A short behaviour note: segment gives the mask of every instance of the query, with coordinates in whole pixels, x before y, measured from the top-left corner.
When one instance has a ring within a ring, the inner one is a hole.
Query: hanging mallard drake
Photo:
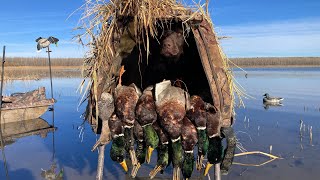
[[[183,161],[183,152],[181,142],[181,130],[183,123],[182,121],[186,114],[186,106],[189,105],[189,95],[183,89],[176,87],[172,86],[170,81],[164,81],[155,85],[155,90],[156,108],[159,116],[159,120],[161,125],[168,134],[171,140],[172,144],[173,158],[172,160],[174,169],[173,174],[173,180],[177,180],[180,179],[180,174],[181,168]]]
[[[108,123],[111,133],[112,139],[112,143],[110,151],[110,156],[112,160],[119,163],[126,172],[128,171],[128,168],[125,159],[125,146],[124,131],[123,127],[122,122],[116,115],[117,114],[113,114],[108,121]]]
[[[157,133],[157,134],[159,138],[159,144],[157,148],[157,163],[154,169],[150,172],[149,177],[150,175],[150,179],[152,179],[156,176],[158,172],[163,171],[169,164],[169,139],[167,135],[164,131],[160,126],[158,122],[154,122],[156,123],[153,123],[153,127]]]
[[[126,150],[130,155],[131,160],[133,165],[137,165],[137,160],[135,155],[133,130],[135,118],[135,108],[138,100],[141,95],[141,92],[139,88],[133,83],[128,86],[125,86],[121,85],[121,79],[122,75],[125,71],[123,65],[120,71],[120,72],[120,74],[119,83],[115,89],[114,95],[115,107],[115,111],[120,120],[122,120],[124,127],[124,137],[126,140],[126,145],[125,143]]]
[[[184,152],[184,159],[182,167],[182,172],[184,179],[188,180],[191,176],[194,168],[194,146],[197,144],[198,140],[197,130],[193,123],[186,117],[184,117],[183,122],[183,126],[181,135],[182,139],[182,145]]]
[[[136,152],[137,161],[138,161],[136,165],[134,165],[134,166],[131,173],[131,177],[134,178],[135,178],[141,166],[145,161],[146,157],[146,143],[144,140],[144,131],[141,125],[136,121],[135,120],[134,127],[134,134],[136,141],[136,149],[135,154]]]
[[[198,140],[198,153],[197,157],[196,166],[197,170],[201,170],[202,168],[203,160],[207,153],[209,143],[207,133],[206,127],[207,125],[207,119],[206,104],[202,99],[200,96],[194,95],[190,98],[190,108],[187,112],[187,116],[195,125],[197,130]]]
[[[213,165],[218,163],[221,162],[222,158],[222,150],[223,150],[220,133],[221,126],[222,122],[220,112],[213,106],[209,104],[207,107],[207,134],[209,138],[209,145],[207,155],[207,159],[208,159],[204,173],[205,177],[207,175],[210,169]]]
[[[136,115],[136,120],[140,123],[144,130],[145,136],[145,140],[147,147],[148,151],[147,152],[147,156],[146,160],[148,164],[150,161],[152,154],[153,150],[158,146],[159,140],[158,136],[152,125],[157,119],[157,114],[154,100],[153,95],[153,91],[152,93],[153,87],[151,86],[145,89],[142,94],[137,103],[135,111]]]

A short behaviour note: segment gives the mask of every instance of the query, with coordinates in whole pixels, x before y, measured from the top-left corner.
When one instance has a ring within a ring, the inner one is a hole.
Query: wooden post
[[[104,164],[104,160],[105,146],[107,145],[103,145],[99,147],[99,151],[98,162],[97,171],[96,180],[103,180],[103,174]]]
[[[2,105],[2,93],[3,89],[4,75],[4,70],[5,56],[5,52],[6,46],[4,46],[3,49],[2,66],[1,80],[0,97],[0,122],[2,119],[1,120]],[[6,178],[9,180],[8,169],[6,161],[5,151],[4,147],[4,143],[2,133],[1,121],[0,123],[0,134],[2,154],[4,163],[5,170],[6,174]]]
[[[220,163],[216,164],[215,165],[215,169],[214,173],[215,171],[214,178],[215,176],[214,180],[221,180],[220,166]]]

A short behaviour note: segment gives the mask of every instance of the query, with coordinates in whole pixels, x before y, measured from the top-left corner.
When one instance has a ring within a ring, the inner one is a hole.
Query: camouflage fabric
[[[49,105],[53,104],[55,101],[54,99],[46,99],[45,90],[45,88],[43,87],[39,87],[41,88],[29,92],[23,93],[15,93],[10,96],[4,97],[3,96],[3,101],[2,108],[6,109],[21,108],[32,107],[36,106]]]

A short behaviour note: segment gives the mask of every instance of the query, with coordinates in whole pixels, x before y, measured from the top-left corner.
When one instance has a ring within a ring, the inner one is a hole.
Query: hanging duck
[[[146,143],[144,140],[144,131],[141,125],[136,121],[135,120],[134,127],[134,134],[136,141],[137,145],[136,146],[136,155],[138,163],[134,166],[131,173],[131,177],[134,178],[136,177],[137,173],[141,166],[145,161],[146,157]]]
[[[202,168],[203,160],[207,153],[208,148],[209,144],[206,127],[207,125],[207,118],[206,105],[205,103],[200,96],[194,95],[190,98],[190,108],[187,112],[187,116],[195,125],[197,129],[198,139],[198,153],[197,157],[196,166],[197,170],[201,170]]]
[[[220,137],[221,121],[221,117],[220,113],[215,107],[210,104],[207,104],[207,134],[209,138],[209,145],[207,154],[207,158],[208,160],[205,168],[204,175],[206,176],[213,165],[218,163],[221,162],[222,158],[222,148],[223,150],[221,139],[222,141],[221,135]]]
[[[185,91],[180,88],[172,86],[170,81],[163,81],[163,82],[156,84],[155,90],[156,108],[159,116],[159,120],[161,125],[168,134],[170,138],[172,143],[173,159],[172,158],[174,168],[173,175],[173,180],[180,180],[180,176],[181,166],[183,162],[183,152],[181,142],[181,129],[183,124],[182,120],[186,114],[186,108],[189,104],[188,99],[189,101],[189,96]]]
[[[123,127],[122,122],[116,115],[117,114],[114,114],[109,118],[108,123],[111,133],[112,139],[112,143],[110,151],[110,156],[112,160],[119,163],[126,172],[128,171],[128,168],[125,159],[125,146],[124,131]]]
[[[115,89],[114,96],[115,106],[115,110],[116,114],[123,123],[124,127],[124,137],[126,140],[125,146],[126,150],[129,154],[133,165],[137,165],[137,161],[134,148],[134,141],[133,130],[135,118],[135,108],[138,100],[141,94],[141,92],[138,87],[134,84],[130,84],[129,86],[125,86],[121,85],[121,79],[122,75],[125,71],[123,65],[120,71],[120,72],[120,74],[119,83]]]
[[[150,179],[153,179],[156,175],[158,172],[162,171],[168,166],[169,162],[169,139],[167,135],[164,131],[160,126],[158,122],[157,121],[153,123],[153,127],[157,133],[159,138],[159,144],[157,148],[157,163],[155,167],[149,174]]]
[[[145,89],[142,94],[137,103],[135,111],[136,115],[136,120],[140,123],[144,130],[145,136],[145,141],[148,149],[147,153],[147,157],[146,159],[147,163],[150,163],[151,158],[153,150],[158,146],[159,140],[158,136],[152,125],[157,119],[157,114],[153,96],[153,91],[152,93],[153,87],[151,86]]]
[[[186,178],[186,180],[190,178],[192,174],[194,166],[194,146],[197,144],[198,140],[197,130],[193,123],[186,117],[184,117],[183,122],[183,126],[181,135],[182,139],[182,145],[184,152],[184,159],[182,169],[182,173],[185,180]]]

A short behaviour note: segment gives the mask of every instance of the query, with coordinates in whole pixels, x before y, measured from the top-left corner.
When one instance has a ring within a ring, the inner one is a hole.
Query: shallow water
[[[261,151],[269,153],[270,145],[272,145],[272,154],[284,158],[272,162],[260,167],[249,167],[233,165],[228,175],[221,177],[223,179],[317,179],[320,174],[317,170],[320,164],[320,139],[320,95],[318,95],[320,72],[320,68],[286,69],[269,69],[245,69],[249,75],[245,79],[244,72],[235,69],[235,74],[238,81],[253,98],[244,100],[246,107],[236,109],[236,119],[234,127],[237,136],[243,147],[250,151]],[[44,138],[37,136],[29,136],[17,139],[13,144],[6,145],[5,149],[10,179],[41,179],[41,169],[49,169],[52,164],[56,162],[58,169],[63,168],[65,179],[95,179],[98,153],[90,151],[98,137],[92,132],[91,127],[80,118],[84,110],[84,106],[77,107],[81,97],[76,91],[82,79],[71,78],[55,78],[53,83],[54,87],[54,96],[57,100],[54,113],[54,124],[58,128],[54,133],[50,133]],[[50,86],[48,78],[37,81],[13,81],[5,85],[5,95],[14,92],[31,90],[41,86],[47,87],[48,98],[50,94]],[[111,161],[109,154],[110,145],[106,147],[104,179],[123,179],[128,178],[119,165]],[[267,92],[271,95],[285,98],[282,107],[270,107],[266,110],[262,103],[262,95]],[[250,155],[246,157],[236,157],[235,162],[258,164],[268,160],[268,157]],[[155,153],[150,165],[143,165],[139,172],[137,177],[147,177],[149,172],[154,166],[156,162]],[[5,179],[5,174],[2,155],[0,161],[0,179]],[[170,178],[173,169],[169,168],[163,175],[158,175],[159,178]],[[48,112],[41,117],[52,124],[52,112]],[[302,130],[302,139],[299,133],[300,119],[304,122],[305,126]],[[312,125],[312,141],[311,143],[309,130]],[[199,174],[195,172],[194,176],[196,180]],[[210,175],[213,176],[213,168]]]

